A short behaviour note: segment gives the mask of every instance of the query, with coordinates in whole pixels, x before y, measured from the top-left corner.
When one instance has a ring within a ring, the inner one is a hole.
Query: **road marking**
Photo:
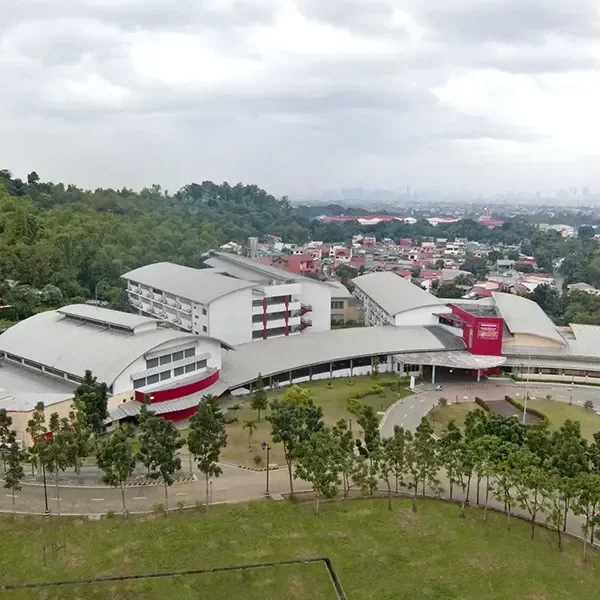
[[[187,495],[187,492],[179,492],[174,495],[178,496],[183,496]]]
[[[12,494],[6,494],[6,497],[10,497],[11,499],[13,497]],[[14,498],[18,498],[20,496],[16,495],[15,494]]]
[[[92,498],[91,501],[93,502],[97,502],[104,501],[104,499],[102,498]]]
[[[52,497],[49,499],[53,500],[57,501],[56,500],[60,501],[61,500],[60,498]]]
[[[404,416],[404,418],[406,418],[408,413],[405,413]]]
[[[143,497],[134,497],[133,500],[144,500],[147,498]]]

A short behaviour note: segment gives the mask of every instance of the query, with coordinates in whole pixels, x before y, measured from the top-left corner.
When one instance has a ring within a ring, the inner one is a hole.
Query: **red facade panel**
[[[218,370],[206,377],[196,382],[195,382],[168,389],[160,390],[149,393],[152,397],[152,403],[162,402],[184,397],[206,389],[216,383],[219,380],[220,374]],[[140,402],[144,402],[144,392],[136,391],[135,394],[135,399]]]
[[[495,356],[500,356],[502,352],[502,340],[504,321],[501,317],[485,316],[472,314],[463,309],[453,305],[452,308],[453,314],[461,318],[463,322],[462,331],[465,344],[469,352],[473,354]]]

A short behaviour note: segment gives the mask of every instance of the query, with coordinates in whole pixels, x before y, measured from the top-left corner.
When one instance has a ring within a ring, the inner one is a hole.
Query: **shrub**
[[[591,412],[594,410],[594,405],[593,401],[589,400],[586,400],[583,406],[584,406],[584,409]]]
[[[448,404],[448,400],[444,397],[440,397],[438,401],[438,406],[443,407],[447,406]]]
[[[350,396],[347,400],[346,402],[347,406],[347,410],[352,414],[356,415],[360,412],[361,404],[357,398],[353,396]]]
[[[354,385],[354,381],[351,379],[349,379],[346,383],[346,385],[351,386],[353,386]]]
[[[475,397],[475,403],[483,409],[488,412],[492,412],[490,407],[488,403],[481,398],[479,397]]]
[[[184,508],[184,502],[180,501],[178,501],[177,503],[177,507],[180,511],[181,510]]]
[[[259,465],[262,463],[262,456],[259,454],[255,454],[253,458],[254,463],[258,466]]]
[[[153,513],[158,514],[163,514],[167,511],[165,511],[165,507],[163,504],[159,503],[159,504],[154,505],[153,509]]]
[[[106,515],[107,519],[113,519],[115,516],[115,512],[113,510],[109,510]]]
[[[330,381],[329,380],[326,387],[329,389],[332,389],[333,387],[333,383]]]

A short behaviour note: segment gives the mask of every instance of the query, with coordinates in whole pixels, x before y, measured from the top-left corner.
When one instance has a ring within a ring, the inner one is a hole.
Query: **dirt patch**
[[[327,536],[333,538],[344,539],[350,537],[346,532],[342,531],[331,531],[327,533]]]
[[[468,563],[471,568],[476,569],[483,571],[488,571],[493,569],[497,566],[497,562],[491,558],[486,556],[476,556],[468,560]]]
[[[537,593],[533,593],[528,596],[528,600],[547,600],[547,596],[543,594]]]
[[[124,554],[123,559],[124,564],[130,564],[134,561],[133,560],[130,555],[125,555]]]
[[[68,544],[65,550],[64,563],[70,566],[76,567],[81,566],[84,562],[84,554],[82,548],[77,545],[73,544]]]

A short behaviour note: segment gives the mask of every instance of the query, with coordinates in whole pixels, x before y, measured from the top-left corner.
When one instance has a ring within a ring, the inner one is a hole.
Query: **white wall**
[[[131,378],[131,374],[141,372],[146,370],[146,360],[143,354],[135,361],[129,365],[123,365],[124,369],[114,382],[113,387],[113,396],[134,390],[133,389],[133,382]],[[207,366],[210,368],[221,369],[221,354],[220,343],[216,341],[207,339],[196,340],[196,355],[200,355],[208,353],[210,356],[207,360]],[[189,341],[183,338],[162,344],[157,347],[152,349],[152,352],[164,351],[166,355],[169,348],[176,348],[194,340],[190,335]],[[192,374],[188,373],[178,378],[169,379],[168,381],[176,381],[190,376]],[[169,365],[164,365],[166,370]]]
[[[439,325],[439,318],[434,314],[445,313],[451,313],[452,311],[450,307],[441,305],[437,306],[422,307],[403,312],[395,316],[395,326],[426,325]]]
[[[331,327],[331,287],[322,283],[313,282],[309,281],[302,281],[302,302],[312,306],[312,311],[305,316],[312,321],[312,327],[306,329],[305,332],[316,331],[328,331]]]
[[[236,345],[252,341],[252,290],[248,288],[228,294],[211,302],[208,308],[208,319],[209,325],[208,334],[232,345]]]

